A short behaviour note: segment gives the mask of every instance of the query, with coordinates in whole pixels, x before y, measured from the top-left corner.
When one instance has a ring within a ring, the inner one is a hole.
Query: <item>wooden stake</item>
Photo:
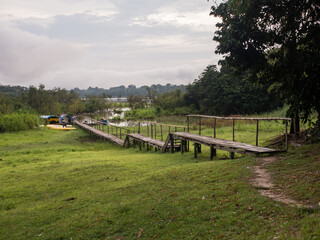
[[[257,120],[256,133],[256,146],[258,146],[258,142],[259,136],[258,137],[259,129],[259,120]]]
[[[214,138],[216,138],[216,121],[217,119],[215,117],[214,122]]]
[[[235,141],[235,120],[233,118],[232,122],[233,120],[233,141]]]

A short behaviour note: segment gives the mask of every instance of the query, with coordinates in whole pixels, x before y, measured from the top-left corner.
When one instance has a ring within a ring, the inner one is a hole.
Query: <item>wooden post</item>
[[[199,119],[199,135],[201,135],[201,116]]]
[[[230,152],[230,158],[233,159],[234,159],[234,152]]]
[[[152,123],[150,124],[151,130],[151,138],[153,138],[153,124]]]
[[[259,137],[258,139],[259,127],[259,120],[257,120],[256,133],[256,146],[258,146],[258,141]]]
[[[161,135],[161,139],[163,142],[163,136],[162,125],[160,125]]]
[[[140,140],[139,142],[139,148],[140,152],[142,148],[142,144]]]
[[[154,132],[155,140],[157,138],[156,135],[157,134],[156,129],[156,123],[154,126]]]
[[[211,144],[210,149],[210,160],[213,160],[213,157],[216,156],[216,148],[215,150]]]
[[[138,122],[138,134],[140,134],[140,126],[141,122]],[[140,150],[141,150],[141,149],[140,148]]]
[[[198,146],[197,145],[199,144],[195,143],[194,144],[194,158],[197,158],[197,154]]]
[[[233,120],[233,141],[235,141],[235,120],[233,118],[232,122]]]
[[[188,115],[187,117],[187,131],[189,134],[190,127],[190,123]],[[187,150],[189,153],[189,149],[190,145],[189,146],[189,141],[187,141]]]
[[[147,135],[149,138],[149,124],[147,122]]]
[[[120,140],[122,136],[121,131],[121,127],[120,129]]]
[[[174,139],[172,135],[170,133],[170,145],[171,153],[174,153]]]
[[[187,132],[189,132],[189,117],[187,115]]]
[[[113,126],[111,126],[111,133],[113,136]]]
[[[289,121],[285,120],[285,149],[287,152],[288,148],[288,122]]]
[[[214,138],[216,138],[216,118],[214,118]]]
[[[181,147],[180,151],[181,149],[181,154],[185,153],[184,152],[184,140],[181,140],[181,144],[180,149]]]
[[[118,128],[116,126],[116,138],[118,135]]]

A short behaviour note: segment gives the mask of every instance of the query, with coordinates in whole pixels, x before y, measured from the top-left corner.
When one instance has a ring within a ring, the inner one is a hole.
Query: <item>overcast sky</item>
[[[192,83],[208,64],[216,64],[221,57],[214,54],[215,44],[212,40],[217,20],[209,15],[210,7],[214,2],[205,0],[76,0],[0,0],[0,84],[5,85],[38,86],[41,82],[48,88],[60,87],[68,89],[78,87],[82,89],[90,86],[108,88],[116,86],[133,84],[137,86],[157,84],[185,84]]]

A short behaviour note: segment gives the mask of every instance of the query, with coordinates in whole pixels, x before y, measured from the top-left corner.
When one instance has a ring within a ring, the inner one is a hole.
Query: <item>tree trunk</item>
[[[300,119],[298,114],[296,114],[294,118],[292,118],[290,129],[290,134],[293,134],[298,135],[300,132]]]

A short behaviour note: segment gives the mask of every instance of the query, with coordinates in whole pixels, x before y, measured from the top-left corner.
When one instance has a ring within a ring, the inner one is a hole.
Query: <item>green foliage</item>
[[[87,112],[91,112],[102,111],[107,107],[106,102],[104,97],[98,96],[90,95],[86,97],[85,104],[85,111]]]
[[[144,108],[140,109],[135,109],[128,111],[125,112],[125,117],[128,121],[129,120],[146,119],[151,120],[155,118],[156,116],[156,109],[154,108]]]
[[[26,130],[30,129],[34,129],[37,126],[43,123],[43,122],[37,114],[25,113],[11,113],[13,114],[8,114],[0,115],[0,132],[13,132]]]
[[[153,101],[154,106],[158,107],[164,110],[168,113],[173,112],[175,109],[180,108],[184,106],[184,92],[183,94],[180,90],[177,90],[166,93],[160,94],[155,98],[154,103]]]
[[[128,97],[132,95],[137,96],[144,96],[155,94],[159,94],[171,91],[178,89],[184,92],[186,91],[186,87],[183,85],[174,85],[170,84],[162,85],[158,84],[154,84],[150,86],[145,86],[137,87],[134,85],[130,85],[127,87],[123,86],[113,87],[109,89],[105,89],[96,87],[95,88],[89,87],[89,88],[85,90],[81,90],[78,88],[72,89],[77,93],[78,93],[81,98],[83,98],[88,95],[93,95],[98,96],[102,94],[104,94],[109,97],[117,97],[121,96],[124,97]]]
[[[64,113],[68,113],[70,109],[69,110],[69,106],[74,104],[74,102],[78,100],[78,96],[74,91],[69,92],[65,89],[57,88],[50,90],[45,90],[45,86],[42,84],[40,84],[38,90],[35,86],[30,86],[28,92],[22,95],[22,101],[27,103],[40,114],[53,114],[58,115]],[[74,110],[74,105],[73,108]]]
[[[128,104],[131,109],[144,108],[144,104],[145,105],[143,101],[143,97],[141,96],[130,95],[127,99]]]
[[[191,106],[201,113],[216,115],[247,114],[259,113],[273,110],[280,106],[280,102],[275,94],[268,92],[268,88],[249,82],[246,75],[240,76],[236,76],[233,68],[223,65],[220,71],[217,70],[216,66],[208,66],[205,70],[195,82],[187,87],[187,92],[185,95],[185,103],[187,106]]]
[[[319,23],[320,17],[320,5],[319,1],[295,0],[290,1],[284,0],[246,0],[242,1],[234,0],[230,0],[212,8],[212,15],[222,18],[222,22],[217,24],[218,29],[215,33],[214,40],[218,42],[218,46],[216,52],[225,55],[225,62],[236,67],[240,72],[250,70],[254,80],[258,75],[260,82],[269,85],[274,84],[280,97],[290,106],[289,112],[292,117],[296,117],[301,113],[305,121],[311,116],[313,111],[320,113],[320,102],[318,98],[320,90],[320,27]]]

